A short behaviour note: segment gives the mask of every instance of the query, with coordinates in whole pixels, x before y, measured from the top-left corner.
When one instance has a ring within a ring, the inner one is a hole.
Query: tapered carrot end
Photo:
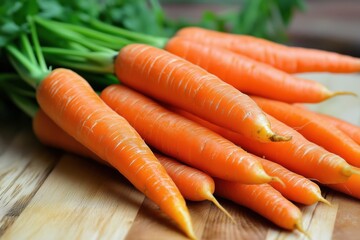
[[[213,195],[209,192],[207,192],[207,199],[210,201],[224,213],[225,213],[226,216],[230,218],[233,223],[236,224],[236,222],[230,213],[222,206],[221,205]]]
[[[320,195],[319,197],[318,195],[318,201],[321,202],[322,202],[330,206],[333,205],[331,203]]]
[[[295,225],[295,229],[302,233],[303,234],[309,239],[311,239],[311,235],[306,231],[305,230],[302,225],[301,221],[299,220]]]
[[[275,134],[273,135],[269,138],[271,142],[278,142],[289,141],[293,138],[290,136],[283,136]]]
[[[334,92],[329,92],[327,99],[328,98],[330,98],[341,95],[349,95],[357,97],[358,95],[356,93],[348,91],[336,91]]]
[[[285,183],[278,177],[271,177],[271,182],[276,182],[280,183],[283,187],[286,187]]]
[[[345,168],[344,167],[342,172],[345,176],[350,177],[352,175],[360,175],[360,169],[356,167],[350,166],[349,166]]]

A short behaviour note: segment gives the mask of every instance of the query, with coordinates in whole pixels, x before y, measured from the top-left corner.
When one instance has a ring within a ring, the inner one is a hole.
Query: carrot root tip
[[[357,97],[359,96],[354,92],[348,91],[337,91],[335,92],[331,92],[328,97],[329,98],[330,98],[341,95],[349,95]]]
[[[236,224],[236,222],[232,215],[220,204],[214,196],[214,195],[209,192],[207,192],[207,196],[209,201],[210,201],[228,217],[229,217],[231,221],[235,224]]]
[[[309,239],[311,239],[311,235],[306,231],[305,230],[302,225],[301,220],[300,220],[298,221],[297,221],[295,225],[295,229],[302,233],[304,235]]]
[[[318,201],[326,204],[329,206],[333,206],[332,205],[328,200],[321,196],[321,194],[319,194],[318,199]]]
[[[281,184],[285,189],[286,185],[279,177],[271,177],[271,182],[277,182]]]
[[[342,172],[345,176],[350,177],[352,175],[359,175],[360,177],[360,169],[356,167],[350,166],[348,167],[343,168],[343,171]]]
[[[277,142],[290,141],[292,138],[292,136],[283,136],[275,134],[273,135],[269,138],[271,141],[272,142]]]

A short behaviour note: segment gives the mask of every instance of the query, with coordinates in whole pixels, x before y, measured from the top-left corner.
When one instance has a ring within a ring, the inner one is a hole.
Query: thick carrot
[[[36,97],[40,106],[44,111],[54,122],[75,139],[118,170],[138,189],[157,204],[158,204],[164,213],[171,217],[190,238],[195,238],[190,217],[185,201],[174,183],[168,175],[163,167],[135,130],[131,127],[127,121],[112,110],[106,105],[83,78],[74,72],[66,69],[56,69],[43,79],[37,88]]]
[[[293,76],[282,71],[276,69],[268,65],[219,47],[201,44],[177,37],[174,37],[166,44],[165,49],[170,52],[187,60],[203,68],[244,93],[251,94],[287,102],[305,102],[310,103],[319,102],[344,92],[332,92],[318,82]]]
[[[342,192],[346,194],[354,197],[358,199],[360,199],[360,176],[356,175],[354,175],[349,178],[347,182],[339,184],[335,184],[327,185],[329,187],[338,191]]]
[[[326,121],[328,121],[339,129],[347,135],[354,141],[358,144],[360,145],[360,127],[352,124],[351,123],[341,119],[337,118],[333,116],[328,115],[319,113],[315,113],[318,115]]]
[[[255,158],[234,144],[215,133],[189,120],[166,109],[159,104],[149,98],[122,85],[111,85],[103,90],[100,96],[107,104],[127,120],[134,127],[147,143],[165,154],[216,177],[233,181],[239,181],[245,183],[264,183],[273,180],[270,176],[266,174],[261,165]]]
[[[283,71],[290,73],[309,72],[360,72],[360,59],[353,57],[326,51],[296,47],[291,47],[279,44],[251,36],[223,33],[211,30],[204,29],[196,27],[187,27],[189,28],[184,28],[177,32],[176,36],[206,45],[222,47],[230,50],[239,54],[247,56],[261,62],[265,63]]]
[[[145,94],[157,99],[184,109],[212,122],[263,142],[289,140],[289,137],[280,136],[276,134],[271,130],[270,125],[264,114],[248,96],[243,94],[233,87],[201,68],[187,61],[164,50],[150,46],[141,44],[130,44],[121,49],[116,59],[115,66],[115,71],[118,78],[125,84]]]
[[[235,182],[231,182],[218,179],[215,179],[215,194],[222,197],[230,200],[236,203],[251,209],[269,220],[279,226],[286,229],[291,230],[297,229],[303,232],[302,225],[302,214],[298,207],[285,198],[276,190],[268,184],[252,185],[248,185]]]
[[[327,151],[321,147],[307,140],[300,134],[291,128],[270,116],[268,117],[274,129],[284,134],[292,134],[292,140],[287,142],[275,143],[260,143],[252,140],[225,128],[217,126],[194,115],[179,109],[171,108],[174,111],[218,133],[248,151],[257,155],[278,163],[293,172],[318,181],[325,184],[338,183],[346,182],[349,177],[354,174],[360,174],[358,170],[348,164],[345,160],[338,156]]]
[[[256,102],[265,112],[291,127],[295,129],[310,141],[311,141],[323,147],[329,151],[338,155],[345,159],[349,163],[357,167],[360,167],[360,145],[355,142],[343,132],[330,123],[326,121],[313,112],[282,102],[258,97],[253,96],[253,98]]]

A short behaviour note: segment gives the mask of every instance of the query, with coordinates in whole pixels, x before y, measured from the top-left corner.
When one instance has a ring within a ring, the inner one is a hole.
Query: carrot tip
[[[329,98],[334,97],[340,95],[349,95],[357,97],[358,95],[356,93],[348,91],[337,91],[335,92],[331,92],[328,97]]]
[[[275,134],[273,135],[269,138],[272,142],[276,142],[289,141],[292,139],[292,136],[283,136]]]
[[[271,182],[277,182],[281,184],[285,189],[286,185],[279,177],[271,177]]]
[[[322,202],[330,206],[332,205],[330,202],[320,195],[319,197],[318,195],[318,201],[321,202]]]
[[[303,234],[309,239],[311,239],[311,235],[306,231],[305,230],[302,225],[302,224],[300,219],[297,223],[296,221],[295,228],[296,229]]]
[[[232,215],[224,208],[210,192],[207,192],[207,196],[209,201],[210,201],[224,213],[225,213],[226,216],[230,218],[233,223],[236,224],[236,222]]]
[[[350,177],[352,175],[359,175],[360,177],[360,169],[356,167],[351,166],[347,168],[343,168],[343,171],[342,171],[344,175]]]

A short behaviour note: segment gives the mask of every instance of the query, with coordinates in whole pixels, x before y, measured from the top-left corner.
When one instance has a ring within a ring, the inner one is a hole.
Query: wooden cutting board
[[[0,239],[87,239],[141,239],[187,239],[168,218],[160,212],[156,206],[141,193],[134,189],[122,176],[112,169],[89,160],[42,146],[32,134],[30,121],[0,121]],[[307,239],[298,232],[283,231],[260,216],[247,209],[220,198],[221,204],[235,217],[236,225],[210,202],[188,202],[197,236],[202,239]],[[309,232],[313,239],[360,239],[360,201],[323,187],[323,196],[333,204],[331,206],[321,203],[306,207],[302,206],[304,228]],[[320,104],[310,105],[311,108],[338,116],[360,125],[360,99],[352,97],[339,97]],[[334,89],[355,91],[360,95],[360,75],[307,74],[305,77],[316,79]]]

